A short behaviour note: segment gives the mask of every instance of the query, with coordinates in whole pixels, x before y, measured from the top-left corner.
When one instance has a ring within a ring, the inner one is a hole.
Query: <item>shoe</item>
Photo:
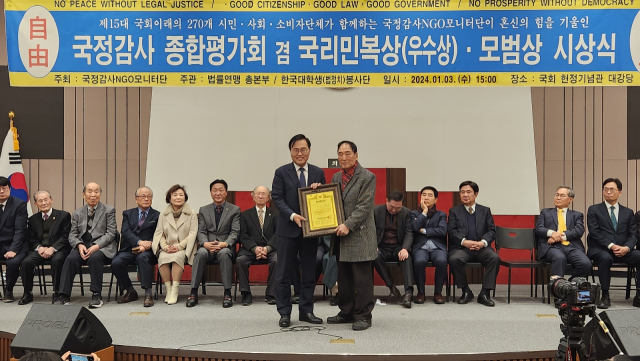
[[[198,303],[198,295],[196,294],[191,294],[188,298],[186,302],[186,307],[193,307],[197,305]]]
[[[395,285],[393,285],[388,288],[390,288],[390,292],[389,297],[393,297],[398,298],[402,297],[401,293]]]
[[[352,326],[352,330],[356,331],[360,331],[365,330],[371,327],[372,326],[372,322],[369,318],[369,320],[359,320],[354,322]]]
[[[281,315],[279,322],[279,327],[289,327],[290,325],[290,316],[288,315]]]
[[[233,302],[231,296],[224,296],[223,301],[223,308],[229,308],[233,306]]]
[[[299,304],[299,294],[295,293],[297,294],[294,294],[291,298],[291,304]]]
[[[333,306],[337,306],[338,304],[338,293],[337,293],[332,297],[331,297],[330,301],[330,305]]]
[[[134,290],[133,292],[127,291],[126,292],[123,297],[119,298],[117,302],[118,304],[127,303],[138,300],[138,295],[136,291]]]
[[[637,293],[633,300],[633,306],[636,307],[640,307],[640,292],[638,295]]]
[[[275,297],[273,296],[266,296],[265,298],[265,302],[269,305],[275,305],[276,303]]]
[[[15,301],[13,294],[13,292],[7,291],[6,290],[5,295],[3,301],[5,303],[11,303]]]
[[[165,299],[164,302],[167,303],[171,296],[171,294],[172,282],[170,281],[166,282],[164,282],[166,293]]]
[[[435,293],[434,296],[434,303],[437,304],[444,304],[445,302],[445,297],[440,293]]]
[[[489,295],[480,295],[477,300],[477,302],[481,304],[489,307],[493,307],[495,306],[495,302],[490,299]]]
[[[51,304],[55,304],[56,300],[59,298],[59,294],[58,292],[54,292],[52,295],[52,300]]]
[[[322,324],[323,322],[323,320],[321,318],[317,317],[311,312],[312,313],[308,313],[305,315],[300,315],[299,317],[299,321],[308,322],[308,323],[317,324]]]
[[[18,305],[25,305],[30,303],[33,302],[33,297],[32,293],[27,292],[29,293],[24,293],[22,297],[18,302]]]
[[[2,300],[2,294],[0,291],[0,300]],[[0,275],[0,277],[1,277],[1,276]]]
[[[611,303],[609,295],[603,295],[601,298],[600,303],[597,304],[597,308],[600,309],[606,309],[610,307],[611,305]],[[634,298],[634,303],[635,301],[635,296]]]
[[[55,304],[62,305],[67,305],[71,304],[70,302],[70,298],[63,294],[59,294],[59,295],[56,299]]]
[[[179,293],[179,289],[180,281],[173,281],[172,284],[171,289],[171,293],[167,302],[168,305],[176,304],[178,300]]]
[[[249,292],[242,292],[242,298],[241,305],[244,306],[248,306],[252,304],[252,294]]]
[[[425,294],[423,293],[418,293],[416,297],[414,297],[413,302],[417,304],[424,304],[425,300]]]
[[[346,318],[338,314],[339,315],[328,317],[327,319],[327,323],[330,324],[337,324],[350,323],[354,323],[355,321],[354,319],[350,318]]]
[[[463,292],[462,296],[461,296],[457,302],[459,304],[466,304],[473,300],[474,296],[472,292]]]
[[[153,297],[151,294],[145,294],[144,303],[144,307],[150,307],[154,306],[154,302]]]
[[[411,293],[405,293],[400,303],[401,306],[405,308],[411,308],[411,303],[412,297],[413,297]]]
[[[103,306],[103,303],[101,295],[98,293],[93,293],[91,301],[89,303],[89,308],[99,308]]]

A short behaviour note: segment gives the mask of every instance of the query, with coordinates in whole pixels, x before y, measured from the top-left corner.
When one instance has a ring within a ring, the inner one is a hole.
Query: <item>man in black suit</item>
[[[265,302],[271,305],[276,304],[275,297],[275,271],[277,263],[277,239],[275,233],[278,220],[278,213],[266,206],[270,199],[270,190],[263,186],[258,186],[251,193],[256,206],[242,212],[240,216],[240,239],[241,245],[236,262],[237,277],[242,295],[242,306],[248,306],[253,302],[249,284],[249,268],[252,263],[258,260],[267,260],[268,266],[267,287],[265,293]]]
[[[584,217],[582,213],[568,209],[575,196],[573,189],[568,186],[559,186],[556,191],[554,199],[555,207],[542,209],[536,224],[535,231],[538,242],[538,257],[551,264],[551,277],[563,277],[567,262],[573,266],[573,272],[572,277],[588,277],[591,267],[591,263],[585,252],[584,245],[581,238],[584,233]]]
[[[449,210],[448,232],[449,236],[449,263],[456,281],[457,287],[462,289],[463,293],[457,303],[465,305],[475,297],[468,285],[465,267],[468,262],[480,262],[485,268],[482,289],[478,297],[477,302],[490,307],[496,306],[490,298],[490,290],[494,290],[501,260],[491,246],[495,238],[496,231],[494,221],[490,209],[475,202],[479,189],[478,185],[470,180],[460,183],[459,189],[460,197],[463,204],[454,207]]]
[[[153,193],[149,187],[141,187],[135,191],[135,199],[137,207],[124,211],[121,230],[121,242],[119,252],[113,260],[111,265],[112,271],[117,279],[121,289],[127,292],[119,299],[117,303],[126,303],[138,300],[138,295],[132,284],[127,267],[133,264],[137,265],[141,286],[145,290],[144,307],[152,307],[154,304],[152,292],[152,282],[154,278],[154,270],[153,265],[157,264],[157,259],[151,249],[154,233],[158,222],[159,212],[151,207],[152,203]]]
[[[377,258],[374,262],[374,267],[385,283],[390,290],[390,296],[398,297],[402,296],[394,283],[389,269],[385,262],[398,262],[402,270],[404,283],[405,293],[400,303],[404,308],[411,308],[411,304],[413,296],[413,280],[412,259],[409,253],[411,249],[413,240],[413,235],[411,227],[411,211],[402,205],[404,195],[400,192],[394,189],[388,196],[384,205],[379,205],[374,208],[374,216],[376,229],[378,250]]]
[[[22,298],[18,301],[19,305],[30,304],[33,300],[32,290],[33,286],[34,270],[36,266],[50,262],[51,266],[53,285],[52,304],[57,299],[59,290],[61,273],[64,262],[71,250],[69,242],[69,234],[71,227],[71,215],[67,212],[52,208],[53,201],[49,192],[44,189],[33,194],[33,199],[39,211],[29,218],[28,226],[29,252],[22,262],[20,267],[24,290]]]
[[[611,267],[613,263],[623,263],[640,269],[640,251],[634,249],[637,242],[637,224],[632,210],[619,204],[618,199],[622,191],[622,182],[616,178],[607,178],[603,183],[603,192],[604,202],[590,206],[587,214],[588,238],[588,248],[587,255],[598,266],[598,276],[602,291],[601,300],[597,307],[603,309],[609,308],[611,303],[609,293],[611,273]],[[638,289],[633,300],[633,306],[640,307],[640,289]],[[640,285],[640,272],[636,272],[636,285]]]
[[[314,277],[315,269],[315,258],[318,242],[317,238],[303,238],[301,229],[302,223],[307,220],[301,215],[297,189],[307,187],[315,187],[326,183],[324,172],[319,168],[308,163],[311,145],[310,140],[301,134],[297,134],[289,142],[289,149],[293,162],[279,167],[275,172],[272,187],[272,194],[275,205],[279,212],[278,225],[276,229],[276,234],[278,238],[278,263],[276,269],[276,300],[278,312],[281,316],[279,322],[280,327],[289,327],[291,310],[291,289],[292,279],[298,255],[300,256],[301,272],[301,289],[299,301],[299,320],[316,324],[323,323],[322,319],[315,316],[313,312],[313,294],[315,287]]]
[[[13,290],[18,277],[20,264],[27,254],[28,244],[25,240],[27,229],[27,205],[25,201],[11,196],[11,185],[9,181],[6,177],[0,177],[0,260],[6,260],[6,293],[4,299],[5,303],[14,302]]]

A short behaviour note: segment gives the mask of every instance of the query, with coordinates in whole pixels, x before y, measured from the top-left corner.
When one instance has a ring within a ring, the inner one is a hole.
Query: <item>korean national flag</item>
[[[11,195],[23,200],[29,204],[29,195],[27,187],[17,141],[17,130],[15,136],[15,146],[14,143],[14,128],[10,128],[6,137],[5,138],[0,156],[0,176],[5,176],[10,180],[11,186]],[[29,217],[32,215],[32,209],[29,205],[27,209]]]

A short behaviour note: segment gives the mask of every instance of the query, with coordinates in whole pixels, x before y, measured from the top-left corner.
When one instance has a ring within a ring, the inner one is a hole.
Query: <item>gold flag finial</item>
[[[19,143],[18,138],[19,136],[17,132],[17,128],[15,126],[14,128],[13,120],[15,116],[15,113],[12,111],[10,111],[8,115],[9,118],[11,122],[10,126],[13,133],[14,149],[14,151],[18,151],[19,149]]]

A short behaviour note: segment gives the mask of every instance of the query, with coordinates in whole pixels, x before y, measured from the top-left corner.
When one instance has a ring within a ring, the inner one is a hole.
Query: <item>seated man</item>
[[[224,290],[223,307],[227,308],[233,305],[231,294],[233,268],[232,263],[235,256],[235,246],[240,230],[240,208],[226,201],[228,185],[224,180],[217,179],[210,183],[210,191],[213,203],[200,208],[198,219],[199,227],[197,241],[200,247],[195,254],[192,267],[191,292],[186,304],[187,307],[194,307],[198,302],[198,287],[201,283],[206,263],[219,262]]]
[[[270,199],[270,190],[263,186],[257,186],[251,194],[256,205],[240,214],[240,239],[241,245],[236,262],[237,275],[242,295],[242,306],[249,306],[252,302],[252,296],[249,285],[249,266],[257,260],[268,260],[268,270],[267,287],[265,293],[265,302],[271,305],[275,305],[275,271],[277,263],[277,256],[276,249],[277,239],[275,235],[275,230],[277,226],[277,213],[266,206]]]
[[[572,277],[588,277],[591,269],[591,263],[585,252],[584,245],[581,238],[584,233],[584,217],[582,213],[568,209],[575,196],[574,190],[567,186],[559,186],[556,191],[554,199],[555,207],[542,209],[536,224],[535,231],[538,243],[538,258],[551,264],[551,274],[552,278],[563,277],[567,263],[573,266]]]
[[[385,262],[398,262],[402,270],[405,293],[400,304],[406,308],[411,308],[411,304],[413,296],[413,269],[411,256],[409,255],[412,245],[413,239],[411,212],[408,208],[403,207],[402,203],[404,196],[401,192],[394,190],[388,196],[384,205],[379,205],[374,208],[374,215],[378,247],[377,258],[374,262],[374,267],[385,283],[390,290],[390,296],[400,297],[400,293],[393,281],[390,271]]]
[[[588,237],[588,248],[587,255],[598,266],[598,277],[602,291],[601,299],[597,307],[603,309],[610,307],[611,303],[609,293],[611,274],[611,267],[613,263],[624,263],[637,269],[640,269],[640,251],[635,249],[638,240],[637,235],[637,224],[632,210],[619,204],[618,199],[622,192],[622,182],[616,178],[608,178],[603,183],[603,196],[605,201],[589,207],[587,215]],[[640,289],[639,287],[633,300],[633,306],[640,307]],[[636,286],[640,287],[640,272],[635,272]]]
[[[0,176],[0,260],[6,260],[6,293],[4,296],[4,303],[14,302],[13,289],[18,279],[20,264],[27,254],[28,248],[28,242],[24,241],[27,231],[27,203],[21,199],[11,196],[11,185],[9,179]]]
[[[152,282],[154,278],[154,269],[153,265],[157,264],[157,259],[151,248],[154,234],[158,222],[159,212],[151,207],[152,203],[153,193],[149,187],[141,187],[135,191],[135,200],[138,207],[123,211],[121,234],[122,239],[119,252],[114,259],[111,266],[113,273],[117,279],[121,290],[127,291],[122,298],[118,299],[118,303],[126,303],[138,300],[138,295],[131,282],[127,268],[131,265],[137,265],[141,286],[145,290],[144,307],[152,307],[154,304],[152,292]]]
[[[29,252],[21,264],[21,275],[24,287],[24,294],[17,304],[21,305],[30,304],[33,300],[32,292],[33,288],[34,269],[38,265],[42,265],[49,261],[51,266],[53,285],[52,304],[57,298],[59,293],[60,279],[63,265],[71,249],[69,242],[69,235],[71,227],[71,215],[67,212],[52,208],[53,201],[48,191],[42,190],[33,194],[33,199],[39,211],[30,217],[28,226]]]
[[[413,270],[418,292],[415,302],[419,304],[424,303],[425,297],[425,286],[426,278],[425,271],[427,264],[431,261],[435,266],[434,299],[434,303],[439,304],[445,304],[445,299],[442,295],[442,288],[447,276],[447,217],[445,213],[436,209],[436,204],[438,197],[438,192],[434,187],[426,186],[420,192],[421,197],[420,208],[411,212],[412,221],[413,239],[412,256],[414,265]]]
[[[116,256],[118,234],[114,208],[100,202],[102,191],[100,185],[94,182],[90,182],[84,186],[82,194],[86,205],[75,210],[72,216],[69,240],[72,250],[63,265],[60,286],[60,294],[56,302],[58,304],[69,304],[73,281],[77,272],[82,265],[88,265],[91,277],[91,286],[92,298],[89,304],[89,308],[100,308],[103,304],[102,300],[103,266]]]
[[[462,289],[463,293],[457,303],[466,304],[475,298],[468,285],[465,267],[468,262],[479,262],[484,266],[485,270],[482,289],[478,297],[477,302],[490,307],[496,306],[490,298],[490,290],[494,290],[501,260],[491,246],[495,238],[496,229],[490,208],[475,203],[479,190],[478,185],[470,180],[460,183],[459,189],[460,197],[463,204],[449,209],[448,231],[449,237],[449,262],[458,288]]]

